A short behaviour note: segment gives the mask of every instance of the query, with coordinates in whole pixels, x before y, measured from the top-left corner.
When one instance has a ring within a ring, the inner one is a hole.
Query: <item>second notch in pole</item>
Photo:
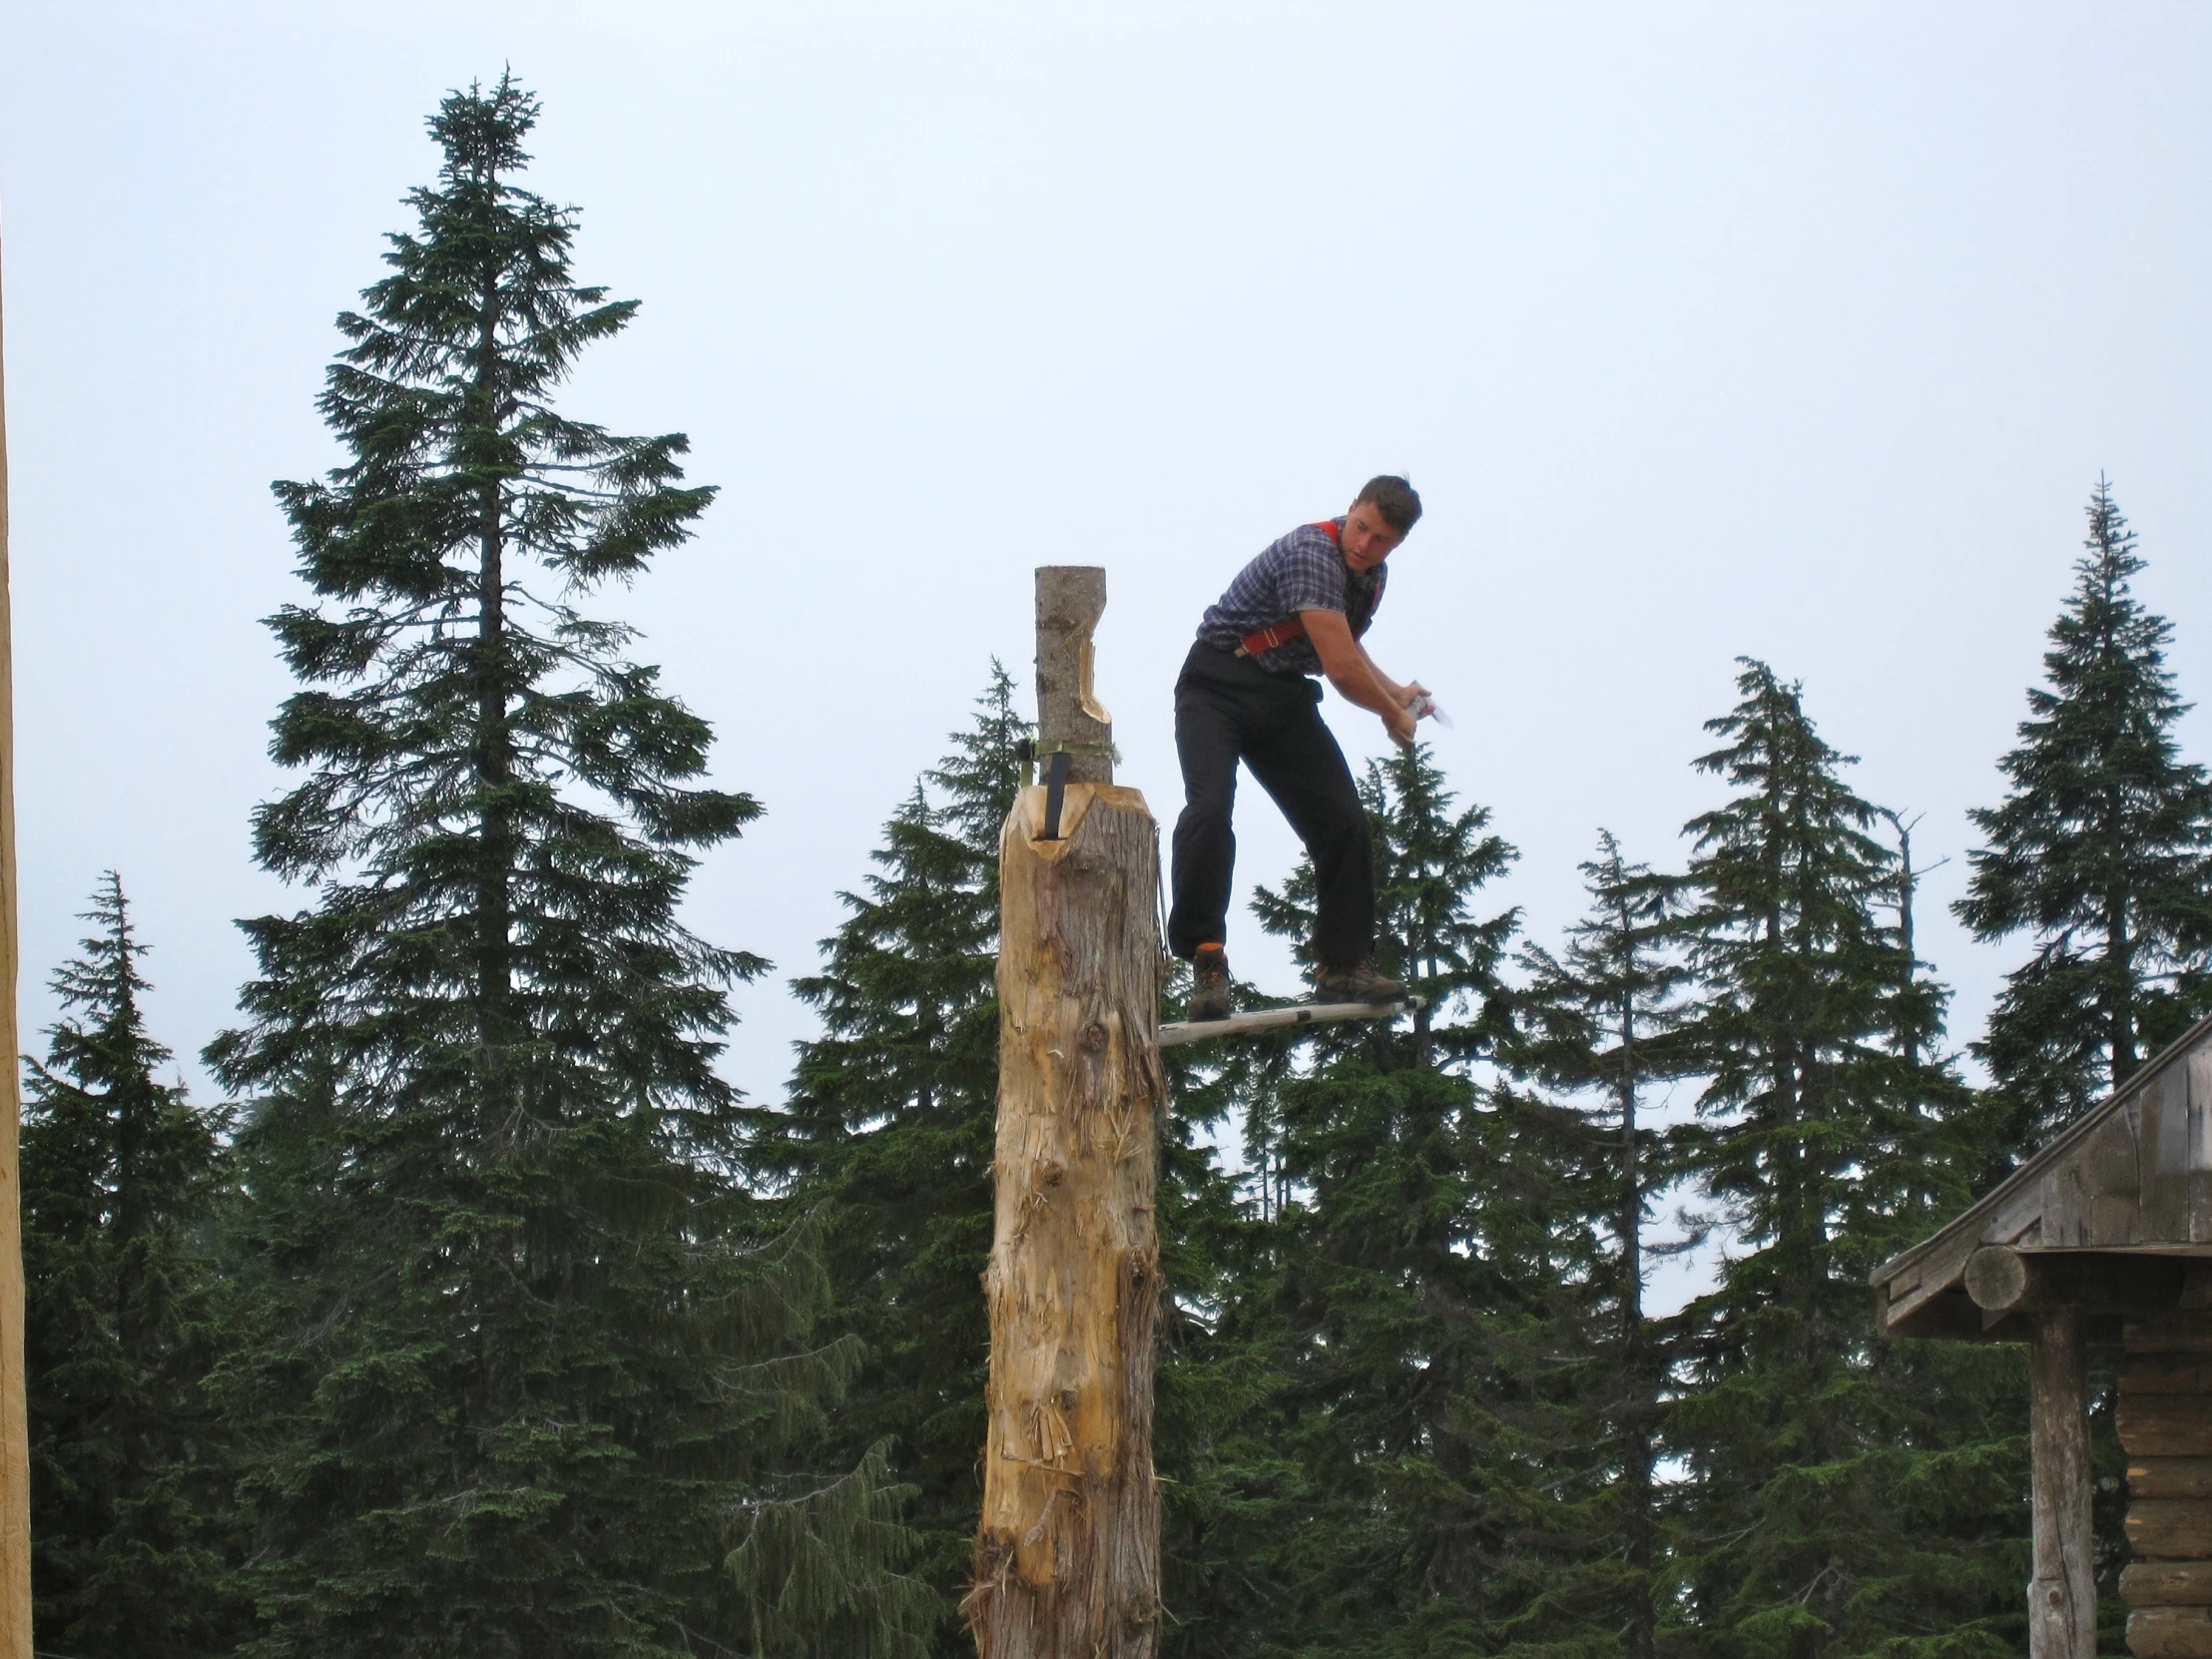
[[[1060,824],[1071,759],[1069,752],[1062,748],[1049,756],[1046,778],[1047,793],[1044,826],[1040,839],[1055,840],[1060,838]]]

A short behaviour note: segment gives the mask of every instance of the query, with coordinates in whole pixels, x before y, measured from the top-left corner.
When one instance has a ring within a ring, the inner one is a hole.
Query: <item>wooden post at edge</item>
[[[2028,1589],[2029,1659],[2095,1659],[2097,1606],[2092,1548],[2091,1493],[2084,1315],[2077,1305],[2032,1314],[2029,1348],[2032,1483],[2032,1579]]]
[[[21,1248],[19,1144],[20,1128],[20,1082],[16,1000],[18,937],[12,689],[12,626],[8,556],[8,480],[5,411],[4,328],[0,328],[0,1057],[4,1057],[4,1082],[0,1082],[0,1659],[33,1659],[28,1438],[24,1360],[25,1297]]]
[[[1162,964],[1157,922],[1158,831],[1141,793],[1112,786],[1111,727],[1089,690],[1090,633],[1105,602],[1102,570],[1051,566],[1037,572],[1039,749],[1068,744],[1071,761],[1057,839],[1043,839],[1046,789],[1022,790],[1001,834],[1000,1067],[994,1166],[994,1244],[984,1280],[991,1330],[982,1505],[971,1590],[962,1605],[983,1659],[1154,1659],[1160,1638],[1159,1502],[1152,1463],[1153,1365],[1160,1292],[1155,1214],[1156,1120],[1166,1097],[1156,1038]]]

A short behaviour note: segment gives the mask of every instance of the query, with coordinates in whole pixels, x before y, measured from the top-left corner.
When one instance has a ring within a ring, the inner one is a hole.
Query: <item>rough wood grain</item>
[[[2035,1247],[2043,1244],[2043,1192],[2040,1184],[2028,1184],[2009,1194],[1997,1193],[1978,1236],[1981,1242]]]
[[[1976,1250],[1965,1264],[1961,1281],[1968,1295],[1976,1306],[1986,1311],[2005,1311],[2021,1306],[2028,1296],[2028,1265],[2019,1251],[2003,1246],[1985,1246]]]
[[[0,1655],[7,1659],[32,1659],[28,1442],[24,1364],[24,1285],[21,1256],[19,1159],[20,1080],[12,1058],[0,1083]],[[4,377],[0,377],[0,1053],[12,1057],[19,1052],[16,997],[19,934],[14,788],[14,731],[12,697],[12,624],[8,556],[8,498]]]
[[[2078,1148],[2074,1154],[2043,1171],[2037,1243],[2046,1248],[2077,1247],[2083,1243],[2088,1202],[2084,1185],[2081,1153]]]
[[[1971,1236],[1945,1242],[1943,1248],[1915,1266],[1912,1285],[1894,1284],[1888,1288],[1883,1314],[1885,1332],[1895,1332],[1925,1306],[1943,1295],[1954,1282],[1976,1246]]]
[[[2212,1457],[2212,1397],[2197,1394],[2132,1392],[2122,1391],[2117,1410],[2117,1426],[2121,1444],[2132,1456]]]
[[[1043,566],[1035,570],[1036,679],[1039,707],[1038,743],[1045,754],[1062,742],[1110,751],[1113,739],[1111,716],[1094,696],[1094,631],[1106,605],[1106,572],[1099,566]],[[1111,753],[1072,752],[1068,776],[1072,783],[1110,783],[1113,777]]]
[[[2176,1257],[2123,1251],[2102,1252],[2021,1250],[2001,1245],[1985,1245],[1973,1251],[1960,1276],[1960,1283],[1976,1306],[1991,1314],[2048,1309],[2078,1304],[2091,1313],[2149,1315],[2179,1306],[2186,1281],[2188,1264]]]
[[[2123,1394],[2212,1394],[2212,1354],[2202,1353],[2130,1355],[2122,1364],[2119,1375],[2119,1384]]]
[[[2077,1308],[2033,1314],[2029,1334],[2032,1547],[2033,1574],[2028,1593],[2029,1659],[2094,1659],[2096,1606],[2091,1523],[2091,1493],[2083,1317]]]
[[[1922,1300],[1908,1314],[1898,1315],[1892,1309],[1885,1318],[1885,1330],[1890,1336],[1918,1340],[1986,1341],[1993,1335],[1988,1316],[1973,1306],[1962,1290],[1954,1289]],[[2008,1329],[2024,1320],[2003,1321],[2007,1334],[1998,1340],[2023,1340]]]
[[[2140,1108],[2139,1152],[2142,1162],[2137,1236],[2146,1241],[2186,1242],[2190,1237],[2188,1164],[2190,1144],[2187,1076],[2185,1067],[2172,1067],[2146,1080],[2139,1092]]]
[[[1059,841],[1041,842],[1044,789],[1022,792],[1001,840],[1002,942],[997,981],[1001,1018],[993,1250],[985,1280],[991,1331],[983,1500],[973,1588],[963,1604],[983,1659],[1153,1659],[1160,1635],[1158,1501],[1151,1456],[1154,1342],[1159,1303],[1155,1124],[1166,1090],[1154,1038],[1162,965],[1156,918],[1157,832],[1142,796],[1131,790],[1077,784],[1068,788]]]
[[[2212,1610],[2199,1608],[2157,1607],[2131,1612],[2127,1626],[2128,1650],[2139,1659],[2212,1659]]]
[[[2130,1457],[2127,1462],[2128,1492],[2134,1498],[2212,1498],[2212,1458]]]
[[[2142,1241],[2143,1156],[2141,1142],[2141,1093],[2139,1089],[2088,1143],[2083,1161],[2088,1205],[2080,1244],[2093,1247],[2135,1244]]]
[[[2136,1561],[2122,1571],[2120,1582],[2121,1597],[2132,1607],[2163,1606],[2212,1607],[2212,1560],[2178,1560],[2174,1561]]]
[[[2191,1241],[2199,1244],[2212,1243],[2212,1045],[2203,1045],[2190,1052],[2182,1069],[2186,1079],[2189,1145],[2187,1178]]]
[[[2132,1552],[2143,1559],[2212,1559],[2212,1499],[2130,1499],[2124,1525]]]
[[[2203,1311],[2181,1311],[2172,1314],[2128,1322],[2123,1329],[2123,1340],[2127,1354],[2194,1353],[2212,1353],[2212,1320]]]

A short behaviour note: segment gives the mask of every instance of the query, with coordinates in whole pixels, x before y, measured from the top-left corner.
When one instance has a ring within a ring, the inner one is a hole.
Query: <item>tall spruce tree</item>
[[[1579,1128],[1571,1114],[1479,1088],[1470,1067],[1489,1053],[1499,1029],[1497,969],[1515,914],[1480,915],[1481,888],[1514,856],[1478,809],[1458,810],[1425,748],[1418,748],[1370,769],[1364,787],[1377,839],[1381,961],[1428,998],[1410,1028],[1317,1029],[1311,1067],[1282,1077],[1278,1105],[1283,1207],[1268,1219],[1268,1248],[1228,1294],[1221,1342],[1269,1349],[1279,1381],[1218,1451],[1223,1502],[1215,1652],[1256,1655],[1448,1655],[1538,1650],[1575,1619],[1542,1605],[1553,1568],[1553,1501],[1544,1491],[1560,1407],[1548,1359],[1560,1302],[1590,1278],[1593,1241],[1586,1210],[1556,1152]],[[1282,891],[1261,890],[1254,907],[1270,930],[1303,938],[1311,922],[1311,873],[1303,868]]]
[[[221,1175],[222,1114],[192,1107],[181,1085],[159,1081],[172,1055],[148,1033],[140,998],[150,988],[138,965],[148,947],[136,937],[120,877],[109,871],[85,916],[97,929],[52,980],[65,1014],[50,1030],[46,1062],[26,1060],[27,1104],[21,1146],[26,1370],[31,1441],[34,1617],[42,1647],[88,1659],[174,1659],[229,1650],[244,1624],[245,1608],[225,1591],[230,1539],[227,1449],[203,1385],[222,1349],[223,1309],[210,1233]]]
[[[1914,972],[1895,931],[1877,912],[1896,890],[1893,854],[1866,832],[1876,814],[1839,776],[1849,761],[1819,738],[1794,687],[1747,660],[1736,710],[1707,726],[1726,743],[1697,764],[1731,786],[1729,801],[1692,822],[1682,934],[1697,981],[1682,1040],[1703,1081],[1698,1122],[1678,1130],[1685,1160],[1731,1233],[1717,1288],[1680,1316],[1684,1369],[1665,1432],[1695,1482],[1681,1556],[1694,1651],[1717,1656],[1957,1655],[2010,1652],[2019,1627],[2019,1439],[1989,1426],[2018,1412],[2009,1356],[1942,1353],[1935,1344],[1874,1345],[1865,1297],[1870,1267],[1929,1231],[1964,1200],[1976,1157],[1964,1092],[1946,1066],[1921,1057],[1939,1028],[1941,989]]]
[[[1013,711],[1014,684],[995,662],[973,721],[887,824],[863,891],[840,895],[851,914],[824,945],[824,969],[795,986],[822,1014],[826,1034],[803,1045],[785,1110],[753,1113],[750,1165],[777,1186],[794,1217],[813,1216],[828,1242],[839,1327],[866,1343],[866,1362],[834,1426],[837,1446],[856,1451],[888,1437],[897,1474],[916,1488],[910,1519],[922,1542],[918,1569],[940,1596],[933,1652],[951,1655],[973,1647],[953,1612],[969,1568],[981,1492],[975,1464],[983,1438],[988,1327],[979,1281],[990,1254],[998,1024],[994,979],[998,927],[997,840],[1020,781],[1020,745],[1030,729]]]
[[[2010,787],[2002,804],[1970,815],[1988,843],[1971,854],[1971,884],[1955,910],[1983,943],[2029,933],[2035,953],[2008,977],[1978,1050],[2010,1107],[2003,1151],[2015,1159],[2129,1073],[2208,1007],[2207,952],[2212,949],[2212,785],[2201,766],[2180,760],[2174,727],[2186,710],[2163,658],[2173,630],[2134,596],[2130,583],[2145,565],[2102,477],[2087,504],[2088,534],[2073,595],[2049,632],[2045,686],[2030,688],[2019,744],[1998,763]]]
[[[672,1655],[731,1650],[883,1655],[903,1649],[911,1586],[885,1566],[897,1535],[877,1462],[792,1494],[805,1431],[850,1361],[848,1346],[812,1344],[823,1284],[800,1239],[759,1247],[757,1206],[739,1184],[739,1103],[715,1067],[731,984],[766,964],[693,935],[676,914],[696,852],[732,837],[760,810],[750,798],[705,786],[710,729],[623,655],[631,633],[570,603],[685,541],[713,491],[680,486],[682,436],[624,437],[556,413],[550,398],[583,348],[622,329],[637,307],[570,277],[575,216],[516,186],[537,103],[505,78],[446,98],[428,125],[444,156],[437,184],[411,194],[419,229],[389,238],[388,275],[338,324],[351,343],[330,369],[319,407],[350,456],[322,482],[276,485],[318,605],[285,607],[271,623],[302,688],[274,721],[274,758],[307,776],[255,817],[256,855],[271,872],[316,887],[312,909],[246,923],[261,969],[242,995],[249,1023],[210,1046],[219,1076],[254,1097],[244,1145],[253,1204],[242,1223],[262,1300],[258,1345],[227,1381],[239,1417],[265,1425],[251,1496],[261,1655]]]
[[[1624,857],[1613,834],[1601,832],[1599,856],[1581,865],[1591,906],[1558,956],[1531,944],[1521,954],[1530,979],[1520,998],[1520,1031],[1509,1051],[1517,1070],[1586,1101],[1594,1131],[1575,1162],[1588,1180],[1614,1194],[1605,1222],[1612,1261],[1593,1278],[1587,1301],[1571,1307],[1558,1352],[1580,1358],[1578,1441],[1589,1449],[1583,1465],[1606,1469],[1585,1510],[1586,1529],[1557,1595],[1582,1605],[1594,1630],[1618,1629],[1627,1659],[1654,1659],[1663,1604],[1660,1500],[1653,1480],[1669,1367],[1665,1344],[1644,1309],[1648,1225],[1654,1196],[1671,1181],[1669,1148],[1645,1112],[1647,1088],[1679,1075],[1683,1063],[1671,1042],[1687,971],[1679,954],[1672,883]]]

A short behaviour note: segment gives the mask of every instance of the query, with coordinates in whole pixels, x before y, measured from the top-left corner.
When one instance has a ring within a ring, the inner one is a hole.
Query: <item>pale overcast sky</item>
[[[771,954],[779,974],[743,992],[731,1076],[774,1097],[810,1018],[789,997],[890,814],[1000,658],[1027,673],[1032,565],[1095,561],[1110,570],[1099,679],[1134,783],[1166,825],[1178,809],[1168,691],[1198,614],[1250,554],[1384,469],[1409,473],[1428,502],[1369,643],[1387,670],[1426,681],[1457,721],[1435,750],[1464,799],[1488,804],[1522,860],[1498,891],[1546,942],[1580,907],[1575,867],[1606,824],[1640,859],[1678,861],[1680,825],[1718,797],[1689,767],[1745,653],[1793,678],[1873,799],[1924,814],[1924,950],[1957,988],[1960,1041],[2019,952],[1973,947],[1943,911],[2078,553],[2082,505],[2101,469],[2142,537],[2145,599],[2175,621],[2184,690],[2212,693],[2207,402],[2212,9],[2202,4],[1067,3],[149,4],[0,5],[0,101],[27,1027],[52,1017],[43,986],[101,869],[121,869],[154,954],[158,1033],[187,1057],[227,1021],[250,960],[232,918],[298,902],[248,862],[248,813],[279,787],[264,727],[288,685],[257,620],[302,592],[268,484],[332,462],[312,401],[348,306],[437,159],[421,125],[446,89],[512,69],[545,100],[531,186],[583,211],[578,276],[645,302],[638,324],[588,357],[565,408],[622,430],[690,432],[694,479],[724,487],[697,543],[598,608],[643,626],[643,656],[720,729],[719,777],[762,798],[769,816],[701,871],[691,915],[711,938]],[[1280,880],[1294,851],[1270,807],[1247,794],[1240,878]],[[1236,937],[1239,967],[1289,990],[1286,958]],[[1332,701],[1348,751],[1380,753],[1379,725]]]

